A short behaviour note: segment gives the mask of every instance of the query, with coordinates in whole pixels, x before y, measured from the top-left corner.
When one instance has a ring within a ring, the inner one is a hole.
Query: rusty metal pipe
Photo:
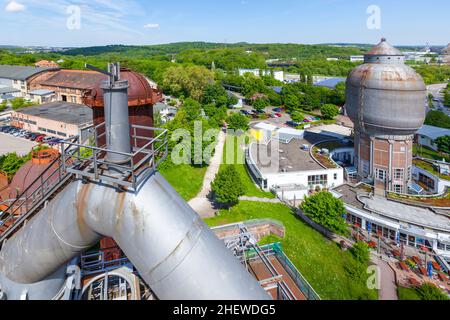
[[[119,192],[114,188],[99,184],[84,184],[80,181],[73,182],[31,221],[11,239],[5,243],[0,254],[0,273],[16,283],[34,283],[44,279],[71,259],[85,251],[103,236],[112,237],[137,269],[146,282],[160,299],[201,300],[263,300],[270,298],[255,279],[251,276],[233,255],[159,173],[155,173],[146,183],[138,193]]]

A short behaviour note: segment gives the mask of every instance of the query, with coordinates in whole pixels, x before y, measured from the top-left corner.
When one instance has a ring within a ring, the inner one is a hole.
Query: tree
[[[239,197],[245,194],[246,190],[244,185],[241,180],[239,173],[233,165],[229,165],[219,172],[214,180],[211,185],[216,200],[220,203],[228,207],[230,207],[239,203]]]
[[[304,118],[303,112],[302,114],[300,111],[294,111],[293,113],[292,111],[291,117],[293,121],[299,123],[303,122]]]
[[[445,153],[450,154],[450,136],[443,136],[438,138],[437,138],[435,142],[437,145],[440,152],[444,152]]]
[[[268,102],[267,99],[260,98],[256,98],[252,103],[253,107],[258,111],[262,111],[268,106]]]
[[[162,83],[165,90],[170,93],[177,96],[183,95],[189,97],[191,97],[197,101],[201,100],[206,87],[214,82],[214,73],[204,67],[198,66],[174,66],[169,68],[168,68],[164,74]]]
[[[425,122],[426,125],[434,126],[442,128],[450,129],[450,117],[445,114],[444,112],[440,111],[430,111],[427,115]]]
[[[338,114],[339,116],[339,109],[336,105],[330,104],[326,104],[322,106],[321,111],[322,114],[325,120],[330,120],[334,119]]]
[[[448,87],[446,91],[445,89],[444,96],[444,104],[446,107],[450,107],[450,90]]]
[[[346,234],[347,230],[347,225],[344,216],[346,212],[343,201],[336,198],[329,192],[321,192],[306,198],[301,207],[304,213],[315,222],[327,228],[333,232],[340,234]]]
[[[34,105],[34,103],[32,102],[27,101],[23,98],[16,98],[12,100],[11,101],[11,105],[14,111],[20,109]]]
[[[241,114],[238,113],[234,113],[228,117],[226,121],[228,125],[228,128],[236,131],[241,130],[245,132],[249,129],[249,119],[245,116]]]
[[[289,94],[285,96],[283,100],[285,106],[287,110],[292,111],[299,107],[300,103],[299,99],[298,98],[295,94]]]
[[[449,299],[446,295],[441,292],[441,290],[431,283],[425,283],[417,289],[418,295],[420,296],[421,300],[429,300],[433,301],[440,300],[449,300]]]
[[[0,112],[3,112],[7,107],[7,100],[3,100],[1,104],[0,105]]]

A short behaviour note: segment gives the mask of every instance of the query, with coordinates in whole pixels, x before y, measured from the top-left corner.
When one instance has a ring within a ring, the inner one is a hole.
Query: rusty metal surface
[[[106,80],[106,76],[100,73],[92,71],[74,70],[60,70],[46,80],[41,83],[42,86],[59,87],[78,89],[83,90],[90,89],[100,84],[101,81]]]
[[[255,279],[251,277],[239,262],[190,207],[163,178],[160,174],[154,174],[138,193],[119,192],[114,188],[99,184],[84,184],[80,181],[73,182],[19,232],[5,243],[0,254],[0,273],[17,283],[33,283],[45,278],[72,258],[85,251],[104,236],[112,237],[133,264],[146,282],[160,299],[203,300],[257,300],[270,298]]]
[[[127,80],[130,86],[128,91],[129,99],[129,107],[134,107],[148,105],[153,105],[162,100],[162,94],[159,90],[152,88],[144,76],[125,68],[121,68],[121,80]],[[87,92],[83,98],[83,103],[93,108],[104,108],[103,92],[100,86],[100,82],[99,82],[88,92]]]
[[[349,116],[355,124],[355,129],[364,131],[371,136],[389,137],[398,136],[408,136],[413,134],[422,127],[425,119],[426,111],[425,105],[426,101],[426,87],[422,77],[411,68],[405,65],[402,57],[397,56],[399,51],[383,41],[366,58],[366,63],[354,69],[347,79],[346,104],[347,111]]]

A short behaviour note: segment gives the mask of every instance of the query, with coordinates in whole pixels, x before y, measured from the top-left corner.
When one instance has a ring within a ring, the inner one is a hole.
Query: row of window
[[[403,181],[405,178],[405,170],[402,168],[395,168],[393,173],[393,177],[395,181]],[[375,178],[378,180],[385,182],[387,178],[387,171],[382,169],[376,168],[375,171]],[[407,178],[410,179],[412,172],[410,167],[408,170]]]
[[[57,135],[63,137],[67,137],[67,134],[62,132],[60,132],[50,129],[39,127],[38,128],[39,131],[48,133],[53,135]]]

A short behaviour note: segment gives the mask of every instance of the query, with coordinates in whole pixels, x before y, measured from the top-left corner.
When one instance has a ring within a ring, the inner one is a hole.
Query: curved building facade
[[[414,133],[422,127],[426,114],[426,87],[422,77],[411,68],[404,64],[405,58],[401,52],[383,40],[365,55],[365,63],[353,70],[347,80],[346,104],[347,112],[355,125],[355,163],[358,169],[358,175],[360,179],[373,181],[377,194],[383,194],[386,190],[405,194],[411,181]]]

